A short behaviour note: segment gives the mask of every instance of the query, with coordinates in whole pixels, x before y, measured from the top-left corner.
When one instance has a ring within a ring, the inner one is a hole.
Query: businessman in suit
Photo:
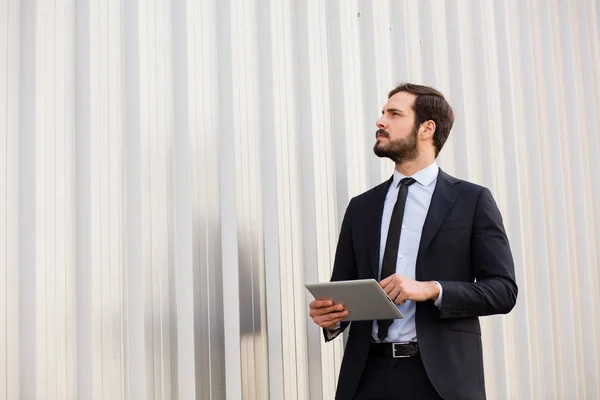
[[[392,90],[377,122],[375,154],[395,161],[395,171],[389,180],[350,200],[343,220],[331,280],[335,281],[374,278],[403,313],[404,319],[393,320],[344,322],[347,311],[342,304],[333,304],[329,299],[318,299],[310,303],[310,317],[323,329],[326,341],[332,340],[351,325],[340,372],[336,399],[486,399],[479,316],[508,313],[515,305],[518,289],[515,280],[513,259],[501,215],[490,191],[486,188],[449,176],[438,167],[435,160],[448,137],[454,121],[452,108],[441,93],[434,88],[406,83]]]

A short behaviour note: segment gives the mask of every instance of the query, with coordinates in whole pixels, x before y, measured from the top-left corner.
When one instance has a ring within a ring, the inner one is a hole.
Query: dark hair
[[[389,92],[388,98],[400,92],[407,92],[415,95],[416,97],[413,105],[413,109],[415,113],[415,126],[417,127],[429,120],[433,120],[436,125],[433,140],[436,152],[435,157],[439,154],[449,135],[454,122],[454,112],[442,93],[431,87],[409,83],[402,83]]]

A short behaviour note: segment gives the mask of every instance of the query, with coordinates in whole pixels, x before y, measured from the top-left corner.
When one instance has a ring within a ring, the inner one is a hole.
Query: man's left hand
[[[406,300],[410,300],[420,302],[437,299],[440,291],[438,284],[434,282],[420,282],[397,274],[393,274],[380,282],[380,285],[389,297],[398,305],[403,305]]]

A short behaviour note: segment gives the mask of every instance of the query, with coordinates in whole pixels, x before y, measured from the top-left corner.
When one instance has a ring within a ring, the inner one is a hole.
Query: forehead
[[[384,107],[384,110],[391,109],[391,108],[400,110],[406,113],[413,113],[413,107],[416,97],[417,96],[413,94],[408,92],[398,92],[388,99]]]

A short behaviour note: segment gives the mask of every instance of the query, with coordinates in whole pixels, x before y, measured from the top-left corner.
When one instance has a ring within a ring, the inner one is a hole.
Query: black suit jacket
[[[507,313],[514,307],[518,290],[515,280],[513,259],[501,216],[490,191],[486,188],[451,177],[440,169],[430,206],[423,228],[416,264],[416,281],[439,281],[443,288],[441,311],[430,301],[417,303],[415,320],[417,335],[422,361],[433,386],[444,399],[485,399],[481,333],[478,316]],[[380,230],[385,198],[392,179],[352,199],[344,216],[335,257],[332,281],[377,278],[380,243]],[[351,399],[356,392],[367,358],[371,341],[372,321],[352,322],[340,372],[336,399]],[[342,329],[346,329],[349,323],[342,323]]]

